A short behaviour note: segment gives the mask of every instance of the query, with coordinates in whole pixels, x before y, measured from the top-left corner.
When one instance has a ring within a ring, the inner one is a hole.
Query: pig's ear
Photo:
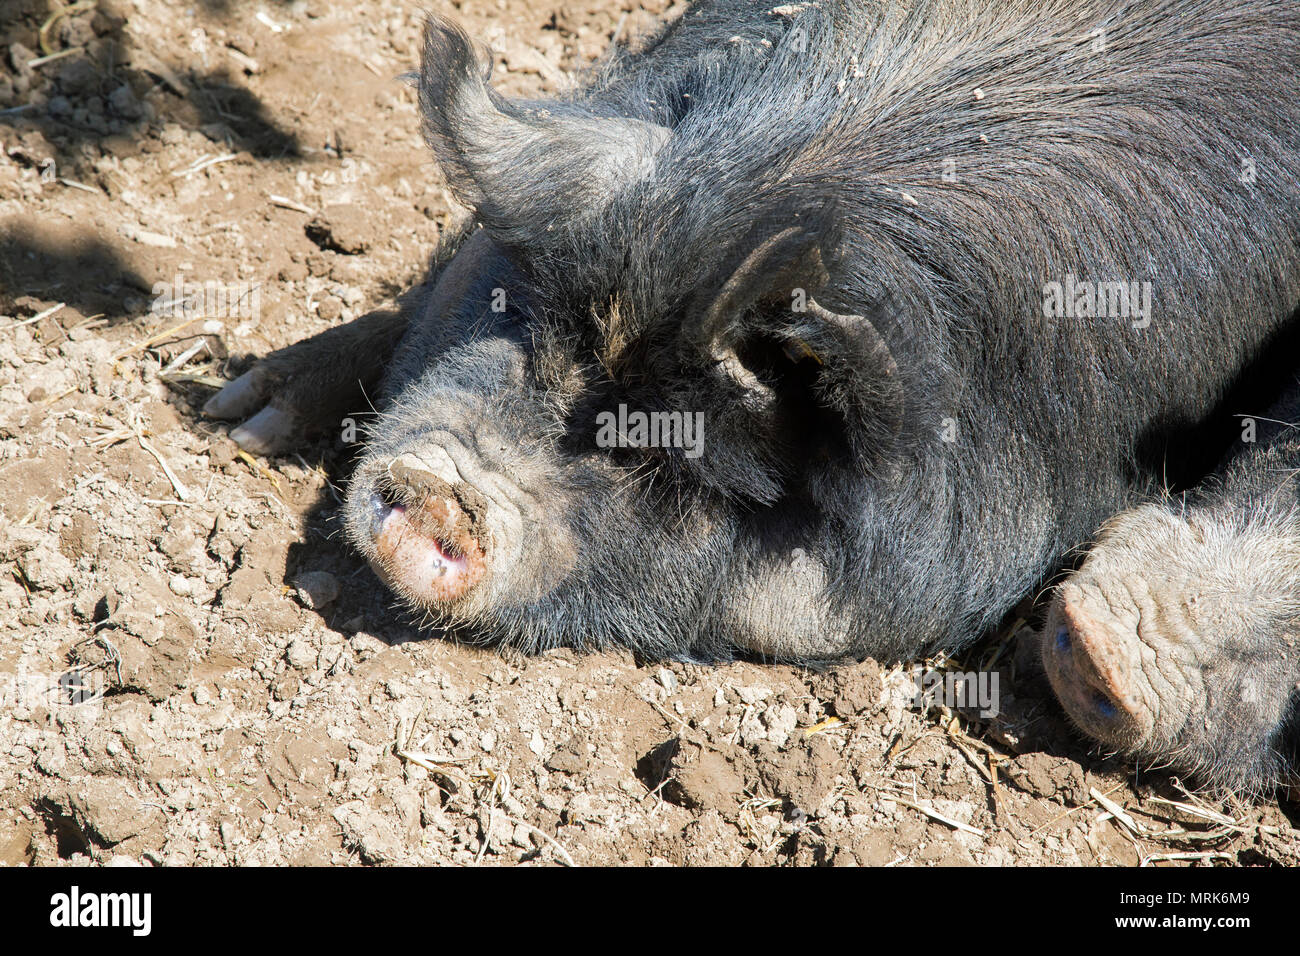
[[[843,423],[854,461],[872,472],[897,449],[910,416],[904,382],[913,363],[907,353],[903,357],[908,367],[902,371],[888,338],[903,340],[903,323],[893,302],[887,295],[863,309],[861,314],[841,314],[822,307],[814,298],[830,281],[822,250],[838,247],[834,209],[822,209],[802,218],[818,226],[756,227],[721,264],[687,312],[698,317],[692,347],[720,366],[740,384],[771,398],[770,386],[739,358],[748,339],[756,334],[776,342],[792,364],[814,363],[811,385],[817,403]],[[752,316],[763,316],[755,328]]]
[[[819,365],[813,386],[820,405],[834,413],[844,424],[854,460],[871,473],[896,452],[909,418],[907,389],[909,381],[880,329],[899,329],[901,324],[887,295],[864,310],[865,314],[841,314],[827,310],[810,298],[803,314],[796,313],[797,322],[783,330],[786,354],[793,360],[812,360]]]
[[[650,174],[655,154],[671,136],[668,128],[630,118],[597,116],[562,101],[533,104],[510,101],[496,93],[487,82],[490,64],[481,61],[463,30],[448,21],[431,15],[426,24],[419,90],[424,135],[459,201],[474,209],[479,219],[500,242],[523,246],[602,208],[619,189]]]
[[[792,301],[795,293],[802,291],[805,298],[824,285],[828,278],[822,259],[820,237],[800,226],[790,226],[780,230],[766,229],[760,224],[719,266],[688,309],[688,314],[697,317],[693,327],[696,341],[716,358],[734,348],[736,339],[742,332],[741,324],[746,314],[757,305]]]

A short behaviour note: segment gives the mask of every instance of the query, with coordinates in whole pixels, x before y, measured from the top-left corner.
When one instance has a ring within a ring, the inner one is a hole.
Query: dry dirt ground
[[[1300,864],[1295,803],[1221,804],[1183,794],[1175,780],[1090,753],[1065,724],[1045,687],[1020,620],[962,663],[999,672],[1002,712],[996,719],[912,706],[912,671],[869,661],[824,673],[745,662],[715,668],[558,651],[525,661],[427,636],[391,606],[389,595],[338,535],[339,494],[353,450],[332,435],[285,459],[249,460],[198,411],[214,384],[263,354],[380,305],[415,282],[453,208],[420,140],[412,93],[395,78],[417,61],[420,8],[400,2],[102,0],[65,6],[57,0],[0,1],[0,746],[0,861],[9,864],[1066,864]],[[626,0],[435,2],[495,48],[496,84],[511,94],[553,90],[614,37],[633,42],[667,5]],[[154,289],[177,278],[251,293],[172,315]]]

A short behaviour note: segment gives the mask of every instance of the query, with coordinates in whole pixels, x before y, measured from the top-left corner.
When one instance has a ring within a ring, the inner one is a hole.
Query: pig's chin
[[[470,534],[461,533],[446,537],[430,534],[421,528],[419,519],[404,504],[387,502],[376,493],[370,500],[371,520],[370,560],[377,573],[394,590],[419,604],[432,608],[447,607],[460,601],[480,582],[486,570],[486,559],[482,548]]]

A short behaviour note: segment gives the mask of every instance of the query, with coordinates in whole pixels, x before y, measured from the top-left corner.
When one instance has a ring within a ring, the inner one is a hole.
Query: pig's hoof
[[[259,365],[228,384],[208,400],[202,410],[207,417],[221,419],[247,419],[232,430],[229,437],[246,451],[260,455],[276,454],[291,448],[304,437],[304,429],[298,415],[270,404],[276,380]]]
[[[1236,789],[1259,787],[1277,772],[1279,740],[1295,688],[1296,648],[1284,616],[1294,584],[1277,560],[1278,543],[1263,533],[1243,530],[1226,519],[1194,512],[1183,518],[1154,505],[1122,514],[1110,524],[1083,567],[1058,589],[1039,641],[1044,668],[1062,705],[1076,726],[1111,750],[1160,761],[1201,774],[1210,783]]]
[[[223,419],[244,418],[253,413],[269,400],[274,383],[271,377],[260,364],[223,387],[204,404],[203,413],[210,418]]]
[[[253,454],[266,455],[276,454],[293,446],[301,436],[302,428],[295,416],[273,407],[268,406],[231,431],[230,436],[240,447]]]
[[[225,386],[208,400],[202,412],[210,418],[246,421],[231,431],[231,438],[248,452],[265,455],[281,453],[314,436],[338,428],[369,404],[366,397],[382,373],[406,325],[406,314],[399,310],[376,310],[344,325],[337,326],[266,356],[248,371]]]

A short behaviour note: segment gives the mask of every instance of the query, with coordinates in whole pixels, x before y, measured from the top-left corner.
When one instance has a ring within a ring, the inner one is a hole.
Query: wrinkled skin
[[[1294,772],[1300,726],[1300,438],[1300,401],[1292,399],[1269,414],[1275,421],[1295,424],[1272,440],[1250,447],[1229,464],[1222,479],[1212,479],[1188,500],[1145,504],[1110,520],[1082,567],[1057,590],[1042,632],[1041,649],[1045,671],[1065,710],[1080,729],[1105,747],[1196,772],[1202,781],[1229,790],[1260,791]]]
[[[476,218],[403,313],[404,335],[377,333],[369,342],[386,358],[381,406],[347,495],[347,534],[392,589],[435,624],[521,648],[628,646],[645,655],[715,660],[742,653],[793,661],[909,657],[974,641],[1113,515],[1149,496],[1180,453],[1206,445],[1227,394],[1278,347],[1300,295],[1300,105],[1287,79],[1300,71],[1300,10],[1280,0],[1115,0],[933,0],[890,7],[826,1],[785,17],[746,0],[715,0],[697,5],[639,55],[620,54],[566,100],[509,103],[490,90],[469,40],[443,21],[430,22],[419,84],[425,134],[451,187]],[[1153,321],[1045,316],[1043,288],[1068,276],[1153,282],[1160,311]],[[619,408],[703,415],[703,454],[638,442],[601,444],[601,419]],[[271,451],[306,405],[270,398],[271,415],[245,423],[237,439]],[[269,392],[248,380],[222,411],[243,415]],[[1160,716],[1136,717],[1132,735],[1163,733]],[[360,377],[357,358],[343,355],[340,387]],[[1107,28],[1104,52],[1085,50],[1098,23]],[[1255,160],[1257,177],[1242,183],[1242,154]]]

